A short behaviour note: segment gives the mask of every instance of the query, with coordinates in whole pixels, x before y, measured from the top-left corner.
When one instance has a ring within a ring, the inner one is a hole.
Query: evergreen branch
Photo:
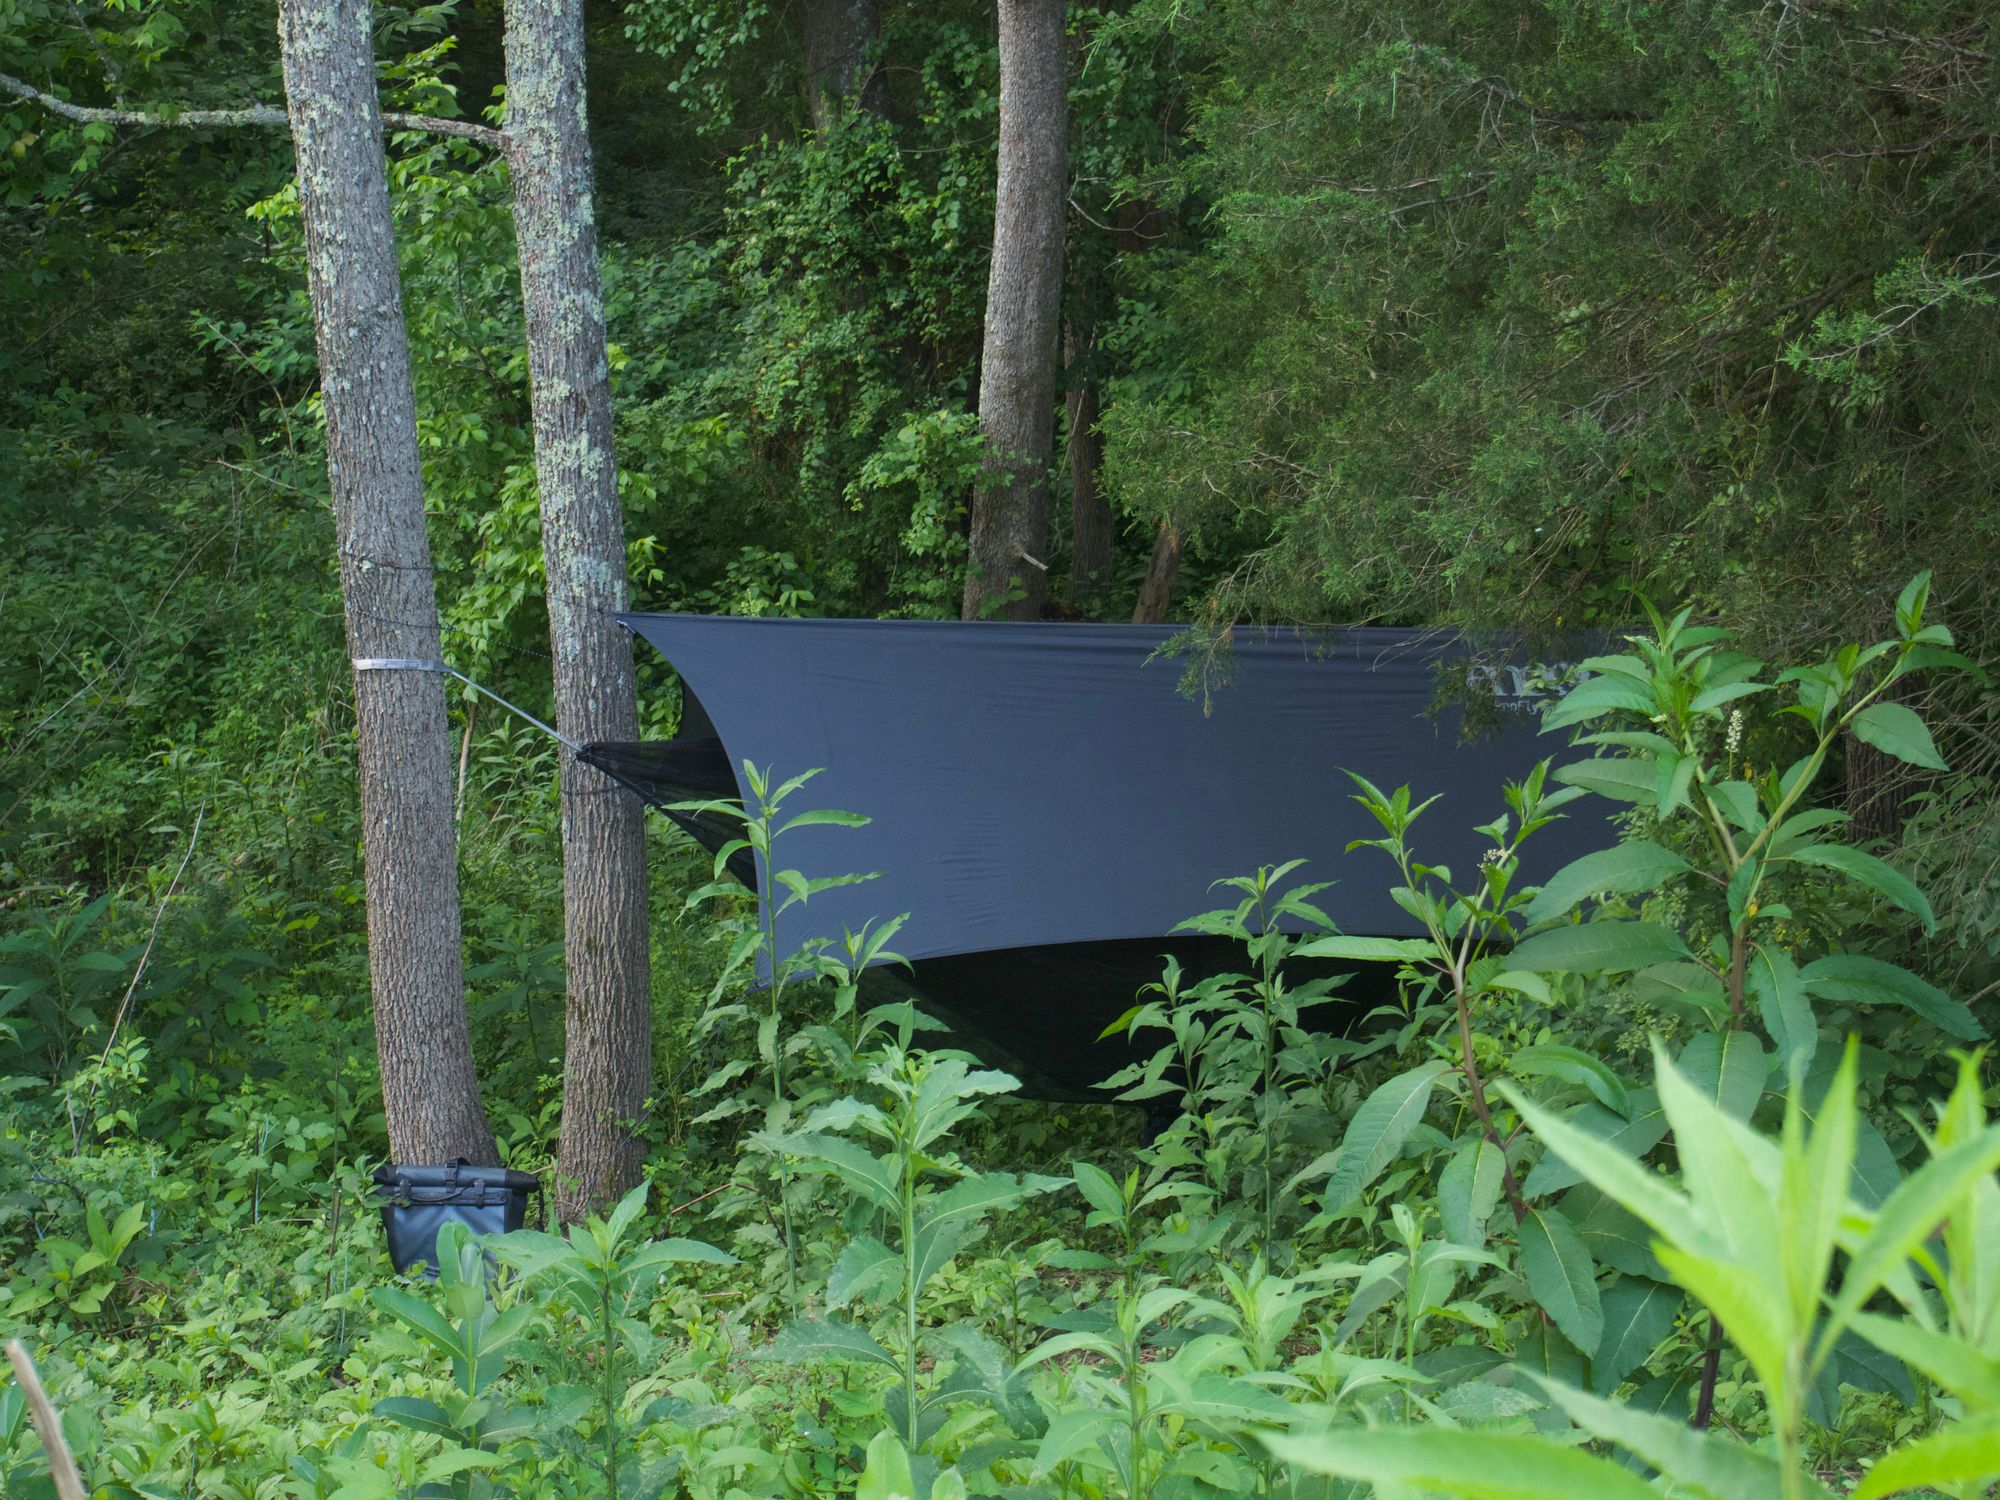
[[[76,122],[163,128],[290,127],[286,110],[265,104],[231,109],[182,111],[171,115],[137,110],[84,106],[53,96],[9,75],[0,72],[0,90],[37,105],[57,115]],[[509,141],[504,131],[479,123],[418,114],[385,111],[382,115],[383,126],[392,130],[411,130],[469,139],[505,153]]]

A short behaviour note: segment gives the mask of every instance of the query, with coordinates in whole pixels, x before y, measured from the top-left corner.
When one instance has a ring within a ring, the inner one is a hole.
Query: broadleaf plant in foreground
[[[1535,1380],[1556,1408],[1594,1442],[1628,1454],[1674,1492],[1718,1500],[1831,1500],[1831,1492],[1809,1469],[1805,1441],[1810,1387],[1849,1333],[1920,1365],[1947,1387],[1968,1388],[1972,1397],[1934,1431],[1882,1454],[1849,1498],[1871,1500],[1924,1487],[1966,1500],[1985,1495],[2000,1470],[2000,1416],[1990,1375],[2000,1348],[2000,1292],[1990,1234],[2000,1210],[2000,1127],[1985,1119],[1976,1057],[1965,1058],[1924,1163],[1874,1211],[1850,1197],[1858,1123],[1856,1050],[1851,1044],[1824,1097],[1809,1097],[1803,1081],[1790,1087],[1777,1140],[1753,1129],[1714,1102],[1662,1052],[1655,1058],[1655,1085],[1690,1166],[1676,1183],[1503,1084],[1501,1089],[1547,1148],[1649,1226],[1656,1255],[1673,1281],[1717,1313],[1745,1356],[1771,1418],[1771,1443],[1760,1446],[1608,1400],[1551,1377]],[[1457,1433],[1405,1428],[1271,1435],[1269,1449],[1302,1470],[1469,1500],[1599,1500],[1656,1495],[1660,1490],[1613,1456],[1580,1451],[1565,1437]],[[1968,1264],[1946,1273],[1931,1243],[1941,1228],[1944,1249],[1970,1252]],[[1903,1305],[1902,1319],[1865,1310],[1884,1297]]]

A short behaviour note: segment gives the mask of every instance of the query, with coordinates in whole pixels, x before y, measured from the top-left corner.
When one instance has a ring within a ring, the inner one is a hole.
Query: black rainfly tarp
[[[666,657],[686,687],[682,733],[670,743],[586,746],[585,758],[661,805],[699,797],[741,797],[744,759],[784,776],[824,767],[785,809],[834,808],[868,816],[865,828],[805,827],[783,837],[778,864],[813,877],[874,872],[876,879],[823,892],[787,915],[786,948],[908,912],[893,948],[914,961],[913,989],[980,1048],[1022,1071],[1032,1092],[1081,1098],[1124,1059],[1092,1042],[1173,949],[1198,971],[1241,961],[1212,943],[1167,938],[1184,919],[1228,901],[1212,882],[1296,857],[1308,862],[1295,878],[1339,882],[1319,899],[1344,933],[1399,937],[1420,929],[1390,897],[1390,865],[1375,851],[1344,852],[1350,840],[1380,836],[1343,770],[1421,798],[1445,794],[1415,828],[1420,857],[1470,879],[1488,843],[1470,828],[1502,812],[1501,786],[1562,746],[1538,737],[1521,662],[1473,674],[1500,702],[1497,726],[1468,742],[1457,706],[1433,714],[1441,662],[1469,650],[1449,636],[1387,629],[1235,629],[1204,690],[1183,691],[1187,659],[1161,653],[1176,627],[1045,623],[807,620],[635,614],[620,617]],[[1612,839],[1597,815],[1573,816],[1531,840],[1528,879]],[[713,849],[731,825],[683,816],[679,820]]]

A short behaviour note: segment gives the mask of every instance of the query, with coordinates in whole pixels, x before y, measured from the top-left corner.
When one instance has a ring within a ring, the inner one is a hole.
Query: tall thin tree
[[[1067,74],[1065,40],[1066,0],[998,0],[1000,78],[997,198],[980,373],[979,419],[990,456],[973,502],[963,617],[1037,618],[1046,599],[1050,468],[1053,447],[1067,191]]]
[[[438,661],[440,633],[427,537],[412,381],[393,236],[368,0],[279,0],[279,37],[304,224],[348,647],[354,660]],[[404,1162],[498,1161],[494,1140],[479,1099],[464,1003],[451,770],[444,678],[433,670],[356,668],[354,680],[371,983],[387,1125],[393,1155]]]
[[[505,0],[507,125],[529,357],[532,411],[558,726],[574,741],[637,738],[636,692],[630,640],[612,616],[630,601],[613,443],[613,421],[586,108],[583,0]],[[652,1084],[646,865],[642,805],[608,778],[566,755],[561,768],[567,990],[565,1073],[556,1206],[565,1219],[635,1183],[643,1156],[640,1124]]]

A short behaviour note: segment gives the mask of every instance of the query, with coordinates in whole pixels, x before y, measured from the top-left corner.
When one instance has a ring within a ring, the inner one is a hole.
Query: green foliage
[[[1127,1085],[1118,1097],[1137,1102],[1170,1093],[1179,1079],[1185,1151],[1198,1153],[1218,1199],[1238,1191],[1247,1166],[1260,1208],[1257,1243],[1269,1248],[1276,1236],[1283,1148],[1317,1136],[1327,1119],[1320,1091],[1345,1048],[1306,1027],[1304,1011],[1331,999],[1338,980],[1319,979],[1293,985],[1284,971],[1287,958],[1311,950],[1278,925],[1288,919],[1321,930],[1332,924],[1311,899],[1325,884],[1287,885],[1299,861],[1217,883],[1243,894],[1237,905],[1193,917],[1178,930],[1232,938],[1243,945],[1252,974],[1225,973],[1183,988],[1178,964],[1170,962],[1156,1001],[1135,1007],[1112,1028],[1134,1036],[1148,1029],[1166,1029],[1174,1038],[1166,1047],[1108,1080],[1110,1085]]]
[[[750,1015],[743,1002],[724,999],[732,979],[747,966],[764,977],[764,1013],[755,1022],[755,1051],[766,1071],[762,1126],[747,1137],[748,1146],[770,1157],[775,1167],[787,1305],[795,1311],[802,1307],[789,1128],[795,1108],[826,1096],[827,1083],[801,1091],[787,1082],[787,1059],[830,1040],[851,1074],[859,1035],[842,1036],[839,1026],[855,1022],[858,977],[871,964],[901,961],[885,948],[903,919],[847,937],[844,962],[817,942],[791,950],[780,937],[782,920],[816,893],[865,881],[869,876],[810,876],[776,864],[777,842],[786,831],[815,826],[857,827],[868,821],[857,815],[823,808],[784,816],[781,806],[818,772],[811,770],[780,783],[773,772],[745,761],[743,775],[755,807],[724,800],[685,805],[683,812],[741,821],[744,835],[724,842],[713,857],[713,880],[688,895],[690,907],[715,898],[732,899],[743,890],[728,873],[731,861],[746,853],[754,859],[759,888],[772,894],[750,916],[724,918],[719,931],[729,944],[704,1023],[717,1028]],[[804,980],[826,980],[831,991],[833,1031],[820,1027],[789,1036],[781,1034],[788,988]],[[696,1123],[752,1113],[758,1101],[737,1088],[698,1118]],[[717,1068],[694,1092],[703,1096],[731,1086],[750,1068],[747,1059],[737,1057]]]
[[[1587,756],[1503,792],[1476,871],[1428,864],[1423,789],[1353,786],[1382,834],[1335,867],[1246,873],[1186,929],[1236,943],[1239,972],[1196,981],[1171,966],[1121,1022],[1155,1051],[1112,1082],[1177,1119],[1140,1149],[1110,1112],[1018,1102],[906,1011],[868,1007],[900,920],[800,951],[786,925],[833,873],[788,868],[791,785],[751,767],[743,844],[776,900],[770,921],[676,834],[653,834],[658,1078],[648,1191],[562,1237],[444,1238],[438,1285],[391,1284],[365,1179],[384,1147],[371,1041],[347,694],[295,198],[283,132],[117,129],[0,101],[0,1262],[0,1331],[34,1346],[97,1492],[133,1495],[1205,1496],[1559,1492],[1746,1494],[1983,1490],[1998,1412],[1989,1060],[1940,1058],[1985,1034],[2000,952],[1992,693],[1968,663],[1993,657],[1991,21],[1963,0],[1858,11],[1219,4],[1073,7],[1064,384],[1101,400],[1105,484],[1123,525],[1107,587],[1072,607],[1122,617],[1163,517],[1188,537],[1179,612],[1612,630],[1545,724],[1584,732]],[[882,5],[885,111],[809,133],[796,27],[782,7],[632,2],[592,17],[591,92],[630,568],[642,604],[750,614],[953,614],[980,441],[974,409],[992,213],[997,69],[989,7]],[[546,622],[505,164],[472,145],[398,133],[388,145],[448,656],[513,699],[547,709]],[[560,1106],[559,810],[551,746],[472,700],[453,702],[470,1005],[488,1102],[510,1162],[544,1164]],[[271,7],[192,0],[0,0],[1,69],[73,101],[167,112],[279,99]],[[391,107],[475,116],[501,79],[497,6],[379,3],[380,82]],[[1523,844],[1582,794],[1618,804],[1626,838],[1529,885]],[[1386,875],[1419,938],[1335,932],[1318,882]],[[0,1388],[0,1492],[48,1494],[38,1443],[14,1388]],[[1396,1003],[1328,1030],[1362,965],[1400,974]],[[646,733],[673,730],[679,684],[646,664]],[[1696,605],[1634,634],[1631,584]],[[1065,485],[1057,483],[1051,567],[1066,571]],[[742,1263],[684,1237],[701,1214]]]
[[[1336,933],[1295,862],[1222,882],[1237,901],[1187,924],[1240,947],[1241,971],[1191,984],[1172,965],[1116,1029],[1164,1040],[1114,1082],[1128,1099],[1178,1102],[1179,1119],[1140,1149],[1009,1098],[1014,1079],[920,1040],[937,1026],[907,1003],[869,1004],[868,970],[890,964],[898,920],[826,944],[790,942],[799,904],[850,876],[809,875],[786,864],[787,833],[854,819],[791,807],[809,781],[745,767],[749,806],[703,805],[742,828],[694,891],[718,940],[695,1057],[717,1064],[646,1187],[566,1234],[441,1235],[437,1284],[390,1284],[364,1197],[372,1103],[308,1104],[231,1063],[278,1043],[266,1005],[310,1021],[312,1008],[279,986],[304,937],[253,949],[249,916],[170,902],[124,1038],[85,1002],[65,1054],[14,1046],[0,1145],[23,1169],[0,1203],[0,1233],[25,1250],[0,1286],[0,1321],[40,1344],[87,1473],[140,1494],[198,1479],[312,1495],[793,1496],[807,1493],[1344,1496],[1349,1481],[1456,1495],[1656,1492],[1649,1469],[1700,1495],[1819,1495],[1826,1469],[1862,1470],[1855,1493],[1977,1493],[2000,1469],[2000,1349],[1994,1348],[2000,1149],[1979,1054],[1939,1076],[1932,1060],[1977,1014],[1883,955],[1895,932],[1921,932],[1936,908],[1907,873],[1837,837],[1841,819],[1813,800],[1836,737],[1909,672],[1955,664],[1914,583],[1898,639],[1774,674],[1680,615],[1593,664],[1544,722],[1580,729],[1592,756],[1505,788],[1476,871],[1427,864],[1420,841],[1437,804],[1351,780],[1381,836],[1357,841],[1345,878],[1387,861],[1394,897],[1425,935],[1394,940]],[[143,908],[64,908],[19,929],[13,984],[79,1004],[78,973],[126,984]],[[1626,839],[1531,885],[1519,873],[1530,839],[1598,787],[1638,810]],[[527,923],[492,929],[493,1021],[531,1006],[547,965]],[[1344,1037],[1309,1022],[1356,964],[1394,965],[1401,993]],[[15,1489],[45,1482],[18,1405],[0,1398],[0,1470]],[[676,1232],[696,1205],[733,1233],[744,1260]],[[726,874],[748,855],[773,901],[754,909]],[[1919,755],[1925,742],[1896,715],[1894,742]],[[1785,769],[1743,774],[1746,745]],[[543,1149],[530,1119],[514,1149]]]
[[[1825,1096],[1808,1103],[1802,1083],[1788,1091],[1781,1137],[1773,1142],[1716,1105],[1661,1052],[1655,1058],[1656,1085],[1689,1166],[1679,1186],[1648,1171],[1639,1161],[1519,1096],[1512,1100],[1545,1143],[1652,1230],[1658,1257],[1672,1279],[1716,1313],[1746,1357],[1769,1410],[1776,1452],[1704,1432],[1550,1379],[1539,1382],[1555,1408],[1592,1439],[1625,1451],[1678,1489],[1726,1500],[1830,1495],[1806,1466],[1807,1394],[1851,1331],[1894,1353],[1921,1344],[1930,1361],[1968,1374],[1990,1333],[1961,1324],[1937,1328],[1938,1300],[1913,1275],[1937,1226],[1964,1247],[1996,1204],[2000,1128],[1986,1124],[1973,1059],[1965,1059],[1930,1158],[1876,1210],[1849,1198],[1858,1117],[1856,1051],[1851,1045]],[[1474,1500],[1521,1496],[1649,1495],[1656,1492],[1622,1464],[1543,1435],[1465,1442],[1462,1435],[1410,1428],[1272,1438],[1273,1452],[1309,1470],[1384,1483],[1412,1481],[1427,1491]],[[2000,1429],[1975,1398],[1962,1418],[1881,1457],[1852,1494],[1872,1498],[1930,1485],[1951,1494],[1980,1495],[2000,1469]],[[1884,1289],[1904,1302],[1912,1321],[1860,1312]]]
[[[865,1227],[843,1244],[825,1291],[828,1309],[862,1311],[885,1303],[897,1312],[896,1350],[888,1352],[856,1323],[793,1323],[772,1344],[773,1357],[799,1357],[810,1353],[893,1369],[900,1375],[900,1388],[886,1399],[886,1414],[913,1452],[934,1435],[951,1403],[972,1396],[991,1401],[1003,1416],[1016,1416],[1023,1397],[1005,1376],[1005,1356],[974,1323],[950,1324],[929,1335],[954,1361],[955,1375],[926,1401],[920,1392],[921,1310],[925,1289],[962,1248],[976,1239],[987,1217],[1067,1184],[1060,1177],[972,1171],[944,1147],[948,1136],[980,1112],[980,1099],[1019,1087],[1007,1073],[974,1069],[970,1057],[909,1048],[917,1018],[907,1006],[870,1015],[863,1032],[880,1037],[857,1081],[856,1095],[822,1105],[780,1144],[806,1166],[836,1178],[853,1204],[843,1221]],[[929,1186],[932,1177],[949,1179],[949,1187]],[[870,1149],[869,1136],[887,1151]]]

